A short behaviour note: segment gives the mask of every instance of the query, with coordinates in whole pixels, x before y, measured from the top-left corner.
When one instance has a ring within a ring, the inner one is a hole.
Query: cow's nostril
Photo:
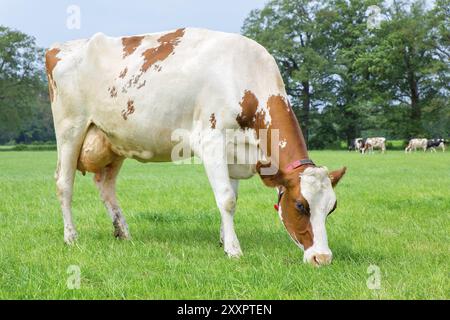
[[[316,255],[313,256],[313,261],[315,265],[320,265],[320,261],[318,259]]]
[[[332,255],[328,254],[314,254],[312,258],[312,264],[318,266],[330,264],[332,259]]]

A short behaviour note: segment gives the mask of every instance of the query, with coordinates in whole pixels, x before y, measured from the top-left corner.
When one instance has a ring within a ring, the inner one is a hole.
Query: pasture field
[[[337,188],[338,208],[329,218],[327,224],[329,243],[335,259],[330,266],[317,269],[302,263],[302,254],[290,239],[273,208],[276,198],[275,191],[264,186],[258,177],[241,182],[236,218],[236,231],[245,255],[239,260],[228,260],[219,244],[219,214],[202,165],[144,164],[127,160],[118,180],[118,196],[128,222],[133,240],[125,242],[112,238],[112,225],[91,178],[77,173],[73,208],[79,239],[76,246],[68,247],[63,243],[63,224],[53,178],[56,160],[56,152],[0,152],[0,299],[45,299],[450,299],[449,271],[450,191],[450,153],[417,153],[409,155],[395,151],[367,156],[345,151],[311,151],[313,161],[332,169],[347,165],[347,174]],[[77,266],[81,273],[80,289],[70,290],[67,285],[73,275],[71,266]],[[378,290],[368,289],[367,282],[374,284],[374,277],[380,280]]]

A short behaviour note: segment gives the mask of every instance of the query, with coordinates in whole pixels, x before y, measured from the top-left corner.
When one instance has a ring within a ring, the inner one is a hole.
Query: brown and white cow
[[[427,149],[428,140],[426,139],[411,139],[409,142],[408,146],[405,149],[405,153],[409,153],[414,150],[415,151],[417,151],[417,149],[421,149],[425,152]]]
[[[385,153],[386,149],[386,138],[382,137],[377,137],[375,138],[367,138],[364,144],[364,146],[362,150],[362,153],[365,154],[366,152],[371,153],[373,153],[374,149],[380,149],[382,153]]]
[[[113,222],[116,237],[127,239],[130,234],[115,193],[115,182],[124,159],[132,158],[142,162],[172,161],[173,149],[179,143],[173,139],[173,132],[180,130],[188,133],[188,144],[193,154],[203,161],[221,216],[221,239],[226,253],[231,257],[239,257],[242,252],[233,224],[239,180],[249,178],[258,173],[267,186],[277,188],[279,198],[277,210],[288,232],[297,245],[304,249],[304,261],[317,265],[328,264],[332,258],[327,239],[325,224],[326,218],[336,208],[336,198],[333,188],[345,173],[345,168],[329,173],[326,168],[317,166],[310,160],[301,130],[289,103],[282,78],[274,59],[262,46],[244,36],[191,28],[167,32],[118,38],[112,38],[99,33],[88,39],[53,45],[46,53],[46,62],[58,150],[58,160],[55,178],[64,220],[64,239],[69,245],[75,241],[77,234],[72,219],[71,203],[75,171],[95,173],[94,180]],[[228,162],[228,151],[238,144],[235,139],[227,140],[227,129],[246,133],[248,139],[241,143],[250,154],[263,154],[269,161],[238,164]],[[278,135],[280,143],[275,146],[262,147],[262,140],[270,140],[275,131]],[[222,145],[233,146],[223,152]]]

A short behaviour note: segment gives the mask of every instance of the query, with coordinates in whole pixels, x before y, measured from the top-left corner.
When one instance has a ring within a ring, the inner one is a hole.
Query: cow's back
[[[245,92],[253,92],[263,107],[270,95],[279,94],[285,95],[284,85],[275,61],[265,49],[254,41],[239,35],[190,28],[160,33],[118,38],[112,38],[98,33],[89,40],[82,40],[55,46],[58,62],[50,74],[55,83],[56,96],[53,101],[53,112],[76,118],[84,116],[107,135],[118,153],[128,156],[158,158],[157,153],[163,158],[170,154],[173,144],[171,134],[175,129],[193,130],[199,127],[206,128],[214,123],[214,129],[238,128],[237,116],[242,110],[240,105]]]

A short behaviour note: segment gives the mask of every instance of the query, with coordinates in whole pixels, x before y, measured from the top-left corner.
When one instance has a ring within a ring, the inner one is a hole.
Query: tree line
[[[44,142],[55,140],[50,104],[48,96],[47,83],[44,68],[44,50],[36,45],[35,39],[19,31],[12,30],[4,26],[0,26],[0,144],[30,143],[34,141]]]
[[[390,139],[408,139],[414,137],[448,137],[450,125],[449,83],[450,33],[450,0],[436,0],[430,9],[425,1],[393,1],[388,5],[378,0],[338,0],[320,1],[298,0],[271,0],[263,9],[251,11],[242,28],[242,33],[265,46],[278,62],[287,90],[309,146],[313,148],[326,148],[357,137],[382,135]]]
[[[275,58],[280,68],[290,99],[310,148],[322,148],[339,147],[341,141],[349,141],[354,138],[381,135],[391,139],[408,139],[414,137],[448,137],[450,126],[449,80],[450,74],[450,0],[435,0],[431,8],[423,1],[393,1],[388,5],[378,0],[270,0],[263,9],[253,10],[246,19],[241,33],[264,45]],[[36,45],[34,38],[16,30],[0,25],[0,144],[8,144],[55,141],[54,133],[44,65],[44,50]]]

